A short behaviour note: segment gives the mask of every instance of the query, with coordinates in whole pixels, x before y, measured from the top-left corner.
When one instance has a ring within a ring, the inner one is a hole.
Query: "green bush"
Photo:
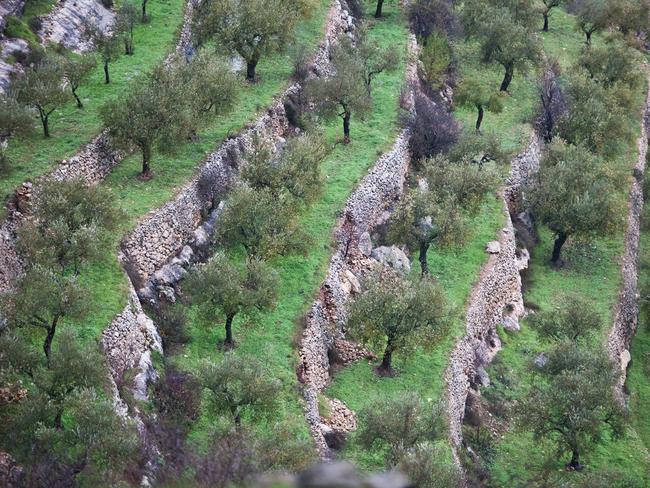
[[[420,55],[420,60],[422,64],[423,74],[426,80],[433,89],[438,89],[443,85],[447,78],[450,66],[452,62],[452,53],[449,41],[444,33],[435,30],[424,42]]]

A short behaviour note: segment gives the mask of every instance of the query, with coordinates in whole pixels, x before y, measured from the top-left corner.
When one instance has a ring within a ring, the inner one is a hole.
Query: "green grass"
[[[546,229],[540,229],[540,242],[533,251],[530,267],[525,280],[525,302],[531,307],[546,310],[555,305],[562,294],[575,293],[590,299],[603,318],[603,330],[593,339],[595,344],[605,344],[613,319],[613,313],[621,283],[619,258],[623,250],[623,228],[612,237],[594,239],[591,243],[570,242],[562,253],[569,264],[567,268],[560,271],[553,270],[549,263],[554,236]],[[566,472],[563,468],[568,459],[557,459],[555,446],[547,442],[533,439],[530,433],[520,430],[514,421],[500,439],[495,439],[485,458],[492,477],[489,486],[526,486],[534,480],[551,474],[566,483],[576,483],[585,475]],[[537,381],[530,366],[535,356],[549,348],[550,344],[540,339],[528,326],[528,321],[523,319],[521,333],[500,332],[503,340],[503,348],[488,371],[492,380],[492,387],[482,389],[484,396],[514,400],[521,397]],[[636,428],[641,421],[639,417],[620,440],[606,437],[604,442],[585,454],[586,473],[613,470],[627,475],[636,486],[648,486],[648,452],[642,440],[648,436],[647,425],[637,431]],[[558,9],[551,21],[551,31],[544,35],[544,49],[551,56],[558,58],[564,69],[568,69],[580,52],[582,40],[578,34],[572,31],[573,23],[570,16]],[[636,160],[635,145],[626,155],[611,163],[621,168],[631,168]],[[643,349],[648,338],[642,338],[634,347]],[[636,112],[630,115],[637,127],[640,119]],[[640,107],[645,87],[637,93]],[[643,387],[646,396],[650,391],[647,382]],[[649,400],[641,392],[637,397]]]
[[[103,79],[103,68],[98,59],[98,66],[78,91],[84,104],[83,110],[76,108],[75,102],[71,101],[61,108],[55,111],[50,118],[51,138],[45,139],[42,134],[42,129],[38,117],[33,118],[35,130],[32,135],[22,138],[14,138],[10,141],[7,153],[11,161],[11,170],[9,174],[0,174],[0,199],[3,203],[17,186],[27,180],[31,180],[55,168],[61,161],[74,155],[79,149],[101,131],[101,122],[98,112],[103,103],[125,91],[133,78],[148,70],[161,60],[170,52],[176,41],[176,35],[183,17],[184,0],[161,0],[151,3],[151,21],[147,24],[138,24],[134,33],[135,54],[130,56],[123,55],[110,65],[111,83],[106,86]]]
[[[304,436],[308,433],[299,399],[295,369],[297,357],[293,340],[297,333],[297,320],[306,312],[327,272],[327,267],[332,251],[332,232],[347,198],[382,152],[390,148],[397,134],[398,101],[403,78],[403,69],[378,77],[373,87],[374,110],[364,121],[352,120],[352,142],[348,145],[337,144],[320,166],[326,178],[322,196],[301,216],[301,223],[314,242],[306,256],[286,256],[273,259],[270,263],[278,272],[280,280],[278,305],[274,311],[260,315],[246,325],[241,319],[235,321],[235,338],[239,344],[237,350],[238,354],[251,354],[264,362],[271,376],[280,379],[284,387],[280,411],[276,417],[278,422],[287,421],[292,422],[297,436]],[[223,324],[205,323],[195,315],[189,329],[192,339],[172,360],[180,366],[192,370],[203,359],[218,360],[223,354],[214,347],[216,343],[223,340]],[[369,34],[383,45],[390,45],[405,52],[407,33],[402,16],[393,11],[385,20],[376,24]],[[192,433],[196,442],[203,441],[216,420],[206,411]],[[325,125],[327,138],[331,142],[340,142],[342,134],[339,119]],[[260,423],[255,426],[263,434],[268,428],[268,424]]]

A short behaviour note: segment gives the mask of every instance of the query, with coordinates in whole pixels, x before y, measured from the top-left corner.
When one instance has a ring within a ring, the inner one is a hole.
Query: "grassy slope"
[[[529,306],[547,309],[553,305],[560,294],[568,292],[578,293],[592,300],[604,319],[604,328],[597,340],[604,343],[613,319],[613,311],[620,283],[620,270],[618,258],[623,250],[623,231],[611,237],[598,239],[589,244],[572,243],[567,246],[565,257],[571,266],[559,272],[552,270],[549,263],[553,237],[549,231],[542,229],[540,243],[534,250],[526,284],[525,298]],[[543,461],[550,458],[550,469],[565,477],[567,481],[575,480],[581,475],[562,472],[563,462],[556,462],[554,445],[534,440],[530,434],[512,429],[498,444],[490,459],[494,486],[522,486],[532,475],[541,473]],[[529,366],[535,356],[549,346],[541,341],[523,320],[521,333],[511,334],[501,333],[504,347],[489,372],[497,392],[508,398],[516,398],[536,381]],[[589,470],[612,468],[625,472],[633,478],[636,486],[644,486],[647,481],[647,452],[636,433],[631,428],[619,442],[608,439],[584,458]],[[558,58],[565,70],[580,52],[581,40],[577,33],[572,32],[572,17],[558,10],[551,19],[551,31],[544,36],[544,48],[548,55]],[[635,152],[631,151],[620,163],[631,166],[635,160]],[[524,460],[519,455],[523,452],[528,453]],[[486,389],[485,395],[495,394]]]
[[[156,175],[151,181],[143,182],[136,179],[141,163],[138,155],[132,155],[121,162],[102,184],[114,191],[120,206],[127,212],[122,229],[116,233],[114,245],[107,249],[103,259],[83,271],[82,279],[87,283],[91,296],[91,312],[88,319],[79,324],[75,324],[83,338],[89,340],[96,339],[115,315],[121,311],[126,302],[126,279],[117,258],[117,250],[120,238],[136,225],[139,219],[147,213],[169,201],[192,176],[208,154],[221,144],[228,135],[236,133],[245,125],[255,119],[262,110],[270,104],[274,97],[286,89],[292,68],[288,55],[278,55],[261,61],[258,68],[261,82],[245,87],[235,108],[231,114],[217,118],[202,131],[198,141],[182,145],[172,154],[155,155],[151,165]],[[297,33],[298,41],[314,48],[323,35],[322,30],[330,0],[321,0],[319,8],[312,18],[300,26]]]
[[[169,53],[176,40],[176,33],[182,21],[184,0],[162,0],[151,3],[149,24],[137,24],[134,35],[135,54],[131,56],[123,55],[110,65],[111,84],[105,85],[103,79],[103,67],[100,61],[87,82],[80,87],[79,93],[85,106],[82,110],[77,109],[74,100],[55,111],[50,118],[51,137],[47,140],[43,138],[40,122],[36,116],[34,120],[35,132],[28,137],[12,139],[9,144],[8,155],[13,164],[11,174],[0,174],[0,201],[4,202],[14,189],[24,181],[34,178],[54,168],[60,161],[73,155],[84,144],[90,141],[101,129],[101,121],[98,114],[99,107],[107,100],[116,96],[128,88],[130,80],[142,72],[146,72]]]
[[[436,276],[458,313],[449,337],[432,351],[418,350],[409,358],[397,355],[394,363],[400,374],[395,378],[378,378],[366,362],[356,363],[337,374],[326,394],[344,401],[352,410],[358,411],[378,396],[396,396],[408,392],[416,392],[424,399],[437,402],[442,396],[444,385],[444,372],[447,366],[449,354],[457,341],[465,332],[464,312],[471,289],[478,279],[480,268],[487,259],[485,244],[494,239],[504,220],[502,200],[491,196],[470,225],[471,233],[464,247],[445,250],[431,248],[428,257],[430,271]],[[504,149],[511,151],[521,150],[528,142],[531,134],[531,127],[528,121],[532,118],[532,108],[535,97],[535,72],[524,74],[517,73],[510,88],[511,94],[502,113],[496,114],[486,112],[482,128],[484,132],[493,131],[501,136]],[[502,69],[497,66],[485,66],[479,62],[478,46],[474,43],[461,42],[455,48],[461,75],[467,73],[486,77],[497,91],[503,75]],[[383,466],[381,452],[364,452],[351,442],[344,453],[366,469],[375,469]],[[473,128],[476,116],[475,110],[457,109],[455,115],[466,127]],[[420,272],[416,258],[413,263],[413,273]]]
[[[403,77],[403,69],[378,77],[373,87],[374,111],[364,122],[352,120],[352,142],[346,146],[338,144],[322,163],[322,170],[326,177],[324,190],[320,198],[301,216],[301,220],[314,242],[307,256],[280,257],[271,261],[271,265],[279,272],[280,280],[278,306],[273,312],[262,314],[246,327],[237,319],[235,325],[235,337],[239,344],[237,351],[254,355],[266,364],[270,375],[281,380],[283,384],[282,407],[276,419],[292,421],[298,435],[307,435],[306,425],[303,419],[296,386],[295,368],[297,359],[293,339],[297,331],[297,319],[304,314],[313,301],[314,294],[325,276],[331,252],[333,228],[348,196],[382,152],[390,148],[397,132],[398,100]],[[191,369],[202,359],[218,360],[222,353],[215,348],[215,343],[223,338],[223,327],[204,323],[197,317],[190,326],[192,341],[173,359],[183,367]],[[378,23],[369,34],[383,45],[391,45],[404,52],[407,34],[402,17],[391,9],[386,20]],[[201,441],[215,420],[206,413],[194,430],[194,438]],[[327,139],[332,143],[341,139],[340,120],[326,124]],[[265,425],[257,424],[258,429],[265,430]]]

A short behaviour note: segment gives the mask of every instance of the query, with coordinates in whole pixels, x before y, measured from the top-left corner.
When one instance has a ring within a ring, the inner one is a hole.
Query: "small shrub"
[[[431,34],[422,48],[419,55],[422,66],[422,71],[421,75],[433,90],[441,89],[447,79],[452,61],[452,51],[448,39],[444,33],[436,31]]]
[[[154,404],[160,415],[170,422],[182,426],[186,426],[199,417],[201,400],[201,389],[197,380],[189,373],[180,371],[172,367],[167,367],[163,376],[156,384],[154,388]]]
[[[410,118],[408,125],[411,131],[410,147],[413,158],[416,162],[447,152],[452,148],[458,139],[460,131],[460,127],[451,113],[441,106],[434,103],[424,96],[420,95],[415,98],[416,115]]]
[[[42,26],[42,20],[40,17],[36,16],[28,19],[27,24],[31,31],[36,34],[41,30]]]
[[[111,9],[112,8],[114,4],[113,0],[100,0],[102,5],[107,9]]]
[[[237,429],[213,439],[207,453],[196,461],[196,470],[195,479],[199,486],[218,488],[229,486],[245,486],[260,470],[258,463],[260,454],[253,438],[243,430]]]
[[[157,323],[165,349],[175,345],[186,344],[191,339],[186,330],[187,316],[184,309],[178,306],[162,305],[157,315]]]
[[[310,62],[311,57],[310,52],[307,46],[303,44],[300,44],[293,50],[291,58],[292,58],[293,70],[292,76],[294,80],[301,83],[301,82],[305,81],[310,72],[311,67]]]

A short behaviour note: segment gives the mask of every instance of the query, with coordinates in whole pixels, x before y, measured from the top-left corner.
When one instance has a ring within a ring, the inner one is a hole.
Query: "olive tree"
[[[96,62],[94,56],[87,54],[81,55],[73,53],[69,53],[63,60],[63,69],[65,79],[70,87],[72,94],[76,101],[78,108],[83,108],[83,104],[77,92],[82,83],[86,81],[96,66]]]
[[[610,20],[610,0],[572,0],[568,2],[567,10],[576,16],[576,29],[582,32],[585,36],[587,45],[590,45],[593,34],[607,27]]]
[[[480,132],[481,125],[484,117],[484,110],[499,114],[503,111],[504,101],[503,92],[492,92],[489,88],[483,81],[476,78],[465,77],[461,82],[455,91],[454,102],[460,106],[466,106],[476,108],[477,112],[477,118],[475,126],[476,131]]]
[[[349,337],[375,349],[383,348],[382,363],[375,369],[380,376],[394,376],[395,372],[392,366],[393,353],[405,353],[418,346],[432,347],[446,335],[450,325],[450,313],[446,298],[441,288],[430,280],[413,281],[404,278],[397,273],[387,269],[375,274],[365,281],[365,290],[351,303],[346,329]]]
[[[14,94],[0,94],[0,139],[7,139],[17,134],[22,134],[29,133],[32,129],[32,120],[29,112],[27,108],[17,100]]]
[[[243,248],[250,257],[265,258],[304,250],[309,240],[308,236],[299,228],[295,214],[295,208],[291,200],[284,198],[279,198],[267,188],[256,190],[246,185],[241,185],[230,193],[215,234],[215,239],[217,243],[231,249]]]
[[[322,134],[309,134],[291,137],[279,155],[273,154],[273,148],[259,139],[254,140],[253,149],[245,154],[240,177],[254,190],[268,189],[274,196],[279,198],[287,193],[298,202],[310,203],[321,190],[323,181],[320,165],[328,150],[326,142]]]
[[[539,44],[535,36],[534,31],[536,12],[531,2],[522,2],[518,0],[466,0],[463,5],[462,17],[467,35],[476,38],[480,42],[482,59],[488,62],[497,62],[505,69],[504,77],[500,87],[500,91],[507,91],[513,78],[515,69],[526,71],[529,65],[537,63],[540,53]]]
[[[103,65],[105,84],[109,84],[110,80],[109,63],[117,60],[120,54],[119,41],[119,37],[104,31],[98,26],[90,22],[83,23],[82,37],[92,44],[101,57]]]
[[[224,347],[233,349],[234,343],[232,332],[232,327],[235,317],[240,314],[250,314],[256,311],[267,310],[275,305],[277,293],[278,279],[274,272],[262,262],[256,259],[249,259],[244,267],[232,263],[222,254],[218,254],[205,265],[197,267],[188,279],[186,287],[190,294],[194,303],[198,304],[203,314],[212,320],[221,315],[225,316],[225,334]]]
[[[564,85],[564,94],[568,108],[563,116],[558,120],[555,134],[570,143],[577,145],[583,145],[591,151],[608,159],[612,159],[623,154],[634,140],[636,135],[635,130],[630,122],[629,112],[635,109],[629,89],[623,83],[617,83],[608,88],[598,81],[577,71],[568,77]]]
[[[554,265],[561,266],[561,249],[570,236],[585,237],[606,234],[614,230],[621,222],[621,217],[624,213],[618,192],[619,182],[599,159],[582,146],[574,146],[554,139],[543,158],[540,168],[526,193],[531,212],[537,220],[550,228],[556,235],[551,260]]]
[[[134,31],[138,18],[138,9],[133,0],[124,1],[117,12],[115,23],[115,32],[122,38],[124,46],[124,51],[126,55],[134,55]]]
[[[549,18],[553,9],[562,5],[565,0],[542,0],[541,12],[543,16],[543,32],[548,32],[549,28]]]
[[[462,244],[466,233],[467,225],[466,217],[477,210],[487,194],[495,185],[495,177],[492,171],[485,169],[467,159],[456,162],[452,162],[445,158],[439,157],[425,161],[421,182],[408,190],[398,204],[389,222],[387,237],[388,241],[395,244],[406,244],[411,251],[418,251],[422,275],[429,274],[427,255],[430,246],[434,244],[443,247]]]
[[[367,450],[376,449],[383,451],[388,466],[393,467],[411,451],[421,444],[432,441],[444,433],[444,424],[441,420],[443,415],[439,406],[432,407],[424,403],[417,395],[412,393],[389,398],[377,398],[359,412],[358,420],[359,430],[354,439]]]
[[[64,68],[58,57],[47,55],[38,63],[26,68],[23,74],[14,81],[14,87],[17,101],[33,108],[37,111],[42,124],[44,137],[50,137],[49,118],[53,112],[64,105],[70,98],[70,93],[63,88],[64,74]]]
[[[7,155],[7,148],[11,137],[18,134],[29,134],[33,129],[32,117],[27,107],[17,101],[13,94],[0,94],[0,173],[10,170],[10,161]]]
[[[7,354],[0,358],[0,368],[6,373],[23,375],[29,379],[30,393],[22,402],[0,406],[5,420],[0,428],[0,446],[11,453],[23,466],[31,486],[49,486],[54,479],[64,486],[76,486],[81,477],[90,484],[115,484],[121,479],[124,469],[137,450],[137,431],[131,422],[118,416],[111,401],[102,392],[106,379],[103,358],[95,346],[80,347],[78,338],[68,330],[62,333],[58,346],[53,349],[50,368],[44,368],[34,359],[25,362],[24,355],[31,347],[27,340],[4,335],[0,338]]]
[[[80,320],[86,317],[88,310],[87,305],[89,297],[87,289],[81,284],[76,276],[63,276],[41,265],[35,265],[19,278],[14,287],[2,297],[2,308],[3,314],[8,320],[11,327],[26,328],[43,331],[45,335],[42,348],[49,367],[51,363],[52,345],[58,328],[62,319],[73,319]]]
[[[632,89],[638,88],[644,79],[643,74],[639,68],[641,64],[637,53],[624,44],[610,39],[602,46],[592,46],[583,50],[578,60],[578,65],[585,69],[591,79],[608,88],[614,87],[618,82]]]
[[[213,38],[230,53],[235,53],[242,57],[246,63],[247,69],[246,79],[251,82],[255,80],[257,64],[262,57],[285,49],[293,35],[294,29],[302,13],[293,0],[208,0],[199,5],[195,19],[195,30],[201,43]]]
[[[241,356],[231,352],[226,354],[222,361],[218,363],[206,361],[201,365],[199,376],[203,387],[209,391],[209,407],[219,415],[227,415],[238,429],[241,425],[243,416],[257,417],[271,416],[277,410],[281,384],[279,380],[268,376],[265,366],[256,358],[251,356]]]
[[[142,171],[140,176],[145,179],[152,177],[151,164],[152,154],[155,149],[170,149],[177,143],[188,137],[203,119],[200,115],[204,115],[213,110],[220,114],[224,113],[232,108],[237,92],[234,78],[226,72],[228,67],[223,63],[209,63],[199,59],[195,69],[193,64],[168,67],[163,65],[156,67],[151,73],[137,81],[131,90],[108,102],[100,110],[100,114],[113,139],[119,144],[126,147],[136,145],[142,154]]]
[[[108,189],[98,186],[87,187],[81,179],[65,181],[46,181],[33,199],[32,208],[33,218],[25,222],[18,230],[18,247],[30,263],[37,263],[57,270],[62,275],[71,273],[78,274],[82,265],[99,257],[119,226],[123,214],[117,206],[114,195]]]
[[[308,81],[305,88],[306,97],[314,103],[318,112],[328,120],[338,116],[342,119],[345,144],[350,142],[350,125],[353,114],[360,119],[372,110],[372,100],[369,90],[369,79],[366,67],[355,53],[355,49],[350,39],[344,35],[340,35],[331,52],[331,61],[335,72],[330,76],[313,78]]]
[[[531,325],[543,337],[559,340],[569,340],[575,342],[588,338],[591,334],[600,330],[604,324],[602,318],[595,308],[594,303],[578,295],[566,295],[550,310],[545,310],[531,315],[530,320]]]
[[[603,441],[605,435],[608,431],[615,437],[622,435],[624,428],[624,415],[623,408],[615,396],[614,391],[618,376],[616,369],[604,351],[578,347],[573,342],[561,343],[548,353],[548,363],[543,367],[541,373],[546,381],[537,381],[530,391],[522,397],[518,406],[518,417],[523,427],[531,430],[537,438],[547,438],[557,443],[559,454],[567,452],[572,455],[567,467],[574,470],[582,469],[581,456],[591,448]]]

